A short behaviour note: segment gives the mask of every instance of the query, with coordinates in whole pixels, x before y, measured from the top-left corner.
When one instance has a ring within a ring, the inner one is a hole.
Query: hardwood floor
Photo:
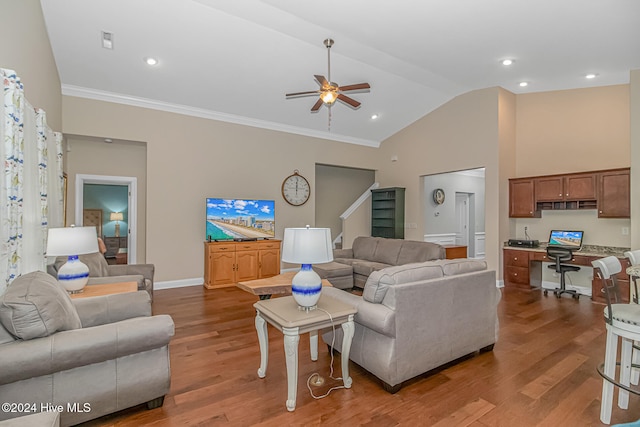
[[[337,390],[324,399],[314,400],[305,386],[306,380],[314,371],[328,378],[330,355],[322,344],[318,362],[310,361],[308,339],[302,336],[300,342],[298,393],[296,411],[289,414],[286,409],[286,377],[282,334],[269,327],[269,363],[266,379],[258,378],[259,352],[252,305],[258,298],[236,288],[208,290],[198,286],[156,291],[154,298],[154,313],[168,313],[174,318],[176,334],[171,343],[172,386],[162,408],[148,410],[140,406],[87,423],[86,426],[187,426],[252,426],[313,425],[418,426],[598,426],[602,382],[595,369],[604,357],[605,331],[601,305],[593,304],[586,296],[580,299],[545,297],[540,292],[505,289],[499,307],[500,337],[493,351],[475,356],[442,370],[410,380],[395,396],[384,392],[378,379],[351,362],[352,388]],[[640,396],[630,395],[630,410],[613,409],[612,424],[640,419]],[[328,380],[325,385],[313,390],[317,396],[336,382]],[[340,376],[340,355],[334,359],[335,376]]]

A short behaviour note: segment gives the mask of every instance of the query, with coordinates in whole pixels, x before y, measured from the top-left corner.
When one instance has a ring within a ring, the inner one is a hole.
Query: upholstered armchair
[[[37,410],[47,404],[64,407],[60,417],[61,426],[73,425],[146,402],[149,409],[161,406],[170,386],[169,342],[174,333],[174,323],[169,315],[151,316],[151,305],[148,292],[127,293],[72,300],[55,278],[43,272],[33,272],[17,278],[0,297],[0,395],[2,402],[34,403]],[[26,415],[4,411],[0,413],[0,420]],[[81,411],[68,410],[69,405],[80,405]]]
[[[138,283],[138,290],[144,290],[148,292],[153,301],[153,280],[155,268],[153,264],[136,264],[108,265],[103,255],[99,253],[91,253],[93,254],[79,255],[79,259],[89,267],[89,278],[88,285],[109,283],[134,281]],[[48,273],[56,278],[59,268],[67,261],[67,257],[57,257],[53,264],[48,265]]]

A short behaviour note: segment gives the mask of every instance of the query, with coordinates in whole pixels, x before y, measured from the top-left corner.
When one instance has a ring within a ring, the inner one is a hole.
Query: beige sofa
[[[174,333],[174,323],[169,315],[151,316],[151,302],[147,292],[137,292],[71,300],[58,281],[45,272],[33,272],[17,278],[0,297],[0,394],[2,402],[33,403],[38,412],[44,404],[61,406],[60,423],[64,426],[73,425],[146,402],[149,408],[160,407],[170,386],[169,342]],[[28,411],[20,412],[2,411],[0,420],[26,415]]]
[[[328,279],[334,286],[343,289],[349,289],[353,287],[363,288],[370,274],[375,271],[392,266],[439,259],[444,259],[446,254],[444,247],[435,243],[376,237],[359,236],[354,241],[351,249],[338,249],[333,252],[334,259],[332,263],[324,264],[317,264],[312,267],[323,279]]]
[[[394,393],[400,389],[402,382],[474,352],[491,350],[497,339],[498,326],[497,305],[502,294],[496,286],[495,271],[487,270],[485,261],[463,259],[441,260],[390,267],[372,273],[364,286],[362,297],[334,288],[325,287],[322,292],[358,308],[355,318],[355,331],[350,351],[350,359],[380,379],[386,391]],[[331,329],[323,334],[323,341],[329,345],[334,342],[336,350],[341,351],[342,329],[336,328],[335,341]]]

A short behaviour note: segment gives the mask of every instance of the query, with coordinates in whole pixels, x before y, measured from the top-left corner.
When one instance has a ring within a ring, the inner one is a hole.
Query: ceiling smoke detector
[[[113,49],[113,33],[105,31],[102,31],[102,47],[106,49]]]

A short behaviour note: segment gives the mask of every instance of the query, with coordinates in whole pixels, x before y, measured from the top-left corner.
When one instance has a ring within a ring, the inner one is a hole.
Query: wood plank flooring
[[[139,406],[86,423],[86,426],[230,426],[336,425],[347,426],[600,426],[599,416],[602,382],[595,369],[604,357],[605,331],[601,305],[593,304],[586,296],[580,299],[545,297],[538,291],[505,289],[499,306],[500,338],[493,351],[468,358],[452,366],[411,380],[394,396],[384,392],[377,379],[351,362],[352,388],[333,391],[327,398],[315,400],[306,388],[306,379],[316,371],[327,379],[325,385],[313,390],[317,396],[338,383],[329,379],[330,356],[325,345],[321,345],[318,362],[310,361],[308,338],[301,337],[297,406],[295,412],[287,412],[285,405],[287,387],[282,334],[269,326],[269,363],[266,379],[258,378],[259,352],[252,305],[258,298],[236,288],[208,290],[199,286],[155,291],[154,313],[167,313],[173,317],[177,332],[170,345],[172,377],[171,390],[162,407],[151,411]],[[613,409],[612,424],[640,419],[640,396],[630,395],[630,410]],[[334,359],[335,377],[340,375],[340,354]]]

